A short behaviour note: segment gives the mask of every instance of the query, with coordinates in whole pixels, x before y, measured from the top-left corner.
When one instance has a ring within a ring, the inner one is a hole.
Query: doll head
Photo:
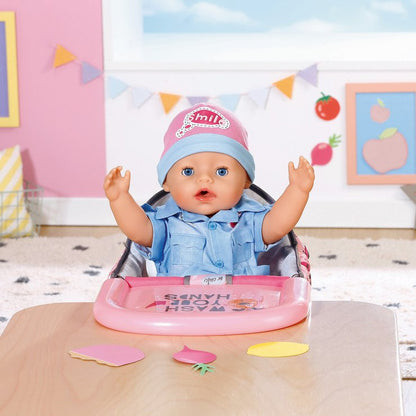
[[[230,156],[237,160],[244,169],[252,182],[254,178],[255,167],[254,160],[248,149],[246,130],[234,115],[221,107],[209,104],[198,104],[181,112],[174,118],[169,126],[164,138],[164,150],[157,167],[159,184],[163,185],[168,172],[175,163],[186,156],[202,152],[215,152]]]
[[[211,216],[219,211],[233,208],[240,200],[244,190],[249,187],[251,182],[245,170],[239,162],[234,158],[226,154],[215,152],[198,152],[185,157],[176,162],[169,171],[163,184],[163,189],[171,194],[172,197],[178,206],[187,211],[207,216]]]
[[[254,160],[247,147],[247,132],[234,115],[216,106],[205,104],[199,104],[178,114],[171,123],[165,136],[165,148],[158,166],[158,178],[165,191],[169,192],[179,207],[188,211],[212,217],[217,211],[230,209],[238,203],[244,191],[254,179]]]

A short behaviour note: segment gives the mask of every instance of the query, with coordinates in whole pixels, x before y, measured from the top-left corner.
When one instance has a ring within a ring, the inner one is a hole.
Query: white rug
[[[401,367],[402,378],[416,378],[416,240],[384,240],[323,239],[308,237],[300,237],[311,253],[313,296],[313,300],[351,300],[375,303],[392,309],[397,315],[399,331]],[[102,283],[106,278],[123,251],[125,239],[121,233],[101,238],[85,237],[39,237],[15,239],[5,239],[0,241],[0,334],[14,313],[21,309],[40,304],[56,302],[73,302],[94,301]]]

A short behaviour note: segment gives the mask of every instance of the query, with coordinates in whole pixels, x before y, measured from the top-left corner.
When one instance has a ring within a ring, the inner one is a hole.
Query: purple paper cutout
[[[318,84],[318,75],[317,64],[314,64],[304,69],[299,71],[296,76],[299,76],[311,84],[315,86],[319,85]]]
[[[209,97],[207,96],[187,96],[187,98],[191,106],[202,103],[207,103],[209,99]]]
[[[82,83],[86,84],[97,78],[101,75],[101,71],[87,62],[83,61],[85,62],[82,62]]]

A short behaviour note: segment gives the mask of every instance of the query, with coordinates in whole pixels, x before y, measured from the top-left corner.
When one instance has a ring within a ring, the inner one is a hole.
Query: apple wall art
[[[347,158],[348,184],[407,184],[416,183],[416,83],[368,83],[364,84],[346,84],[347,140]]]

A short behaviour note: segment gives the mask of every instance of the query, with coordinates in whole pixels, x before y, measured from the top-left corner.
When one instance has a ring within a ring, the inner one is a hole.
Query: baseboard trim
[[[44,197],[42,204],[41,217],[40,221],[42,225],[57,225],[80,226],[111,226],[116,225],[107,199],[103,198],[62,198]]]
[[[412,229],[416,227],[416,211],[415,206],[410,200],[380,201],[323,201],[322,200],[309,202],[298,225],[299,227],[336,228],[397,228]]]
[[[310,201],[302,217],[297,226],[307,228],[415,228],[415,205],[410,201],[398,200],[389,202],[381,201]],[[103,198],[52,198],[46,197],[43,201],[42,213],[40,223],[46,225],[68,225],[75,226],[79,225],[92,226],[112,226],[116,225],[107,200]]]

